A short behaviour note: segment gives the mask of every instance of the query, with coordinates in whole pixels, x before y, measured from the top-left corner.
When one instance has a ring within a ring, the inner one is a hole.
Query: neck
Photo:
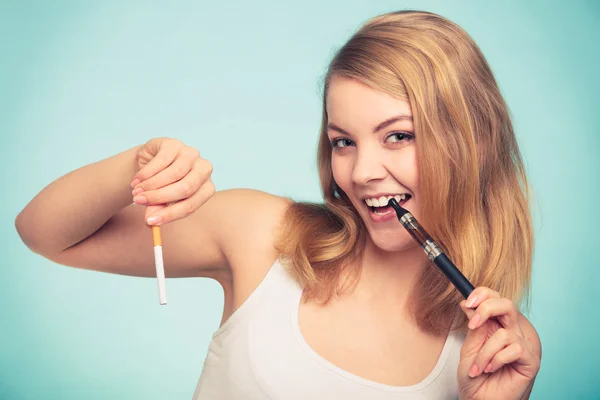
[[[427,257],[420,246],[416,245],[399,252],[389,252],[381,249],[368,239],[363,255],[360,278],[355,289],[355,295],[371,301],[376,301],[380,300],[386,303],[407,310],[407,305],[411,288],[413,284],[427,265]]]

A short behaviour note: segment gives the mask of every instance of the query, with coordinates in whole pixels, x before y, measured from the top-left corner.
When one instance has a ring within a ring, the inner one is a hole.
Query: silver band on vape
[[[419,225],[418,224],[416,220],[411,213],[405,213],[400,219],[401,222],[405,228],[414,230],[418,230]]]
[[[443,252],[440,249],[437,244],[429,240],[427,240],[423,245],[423,247],[429,259],[432,261]]]

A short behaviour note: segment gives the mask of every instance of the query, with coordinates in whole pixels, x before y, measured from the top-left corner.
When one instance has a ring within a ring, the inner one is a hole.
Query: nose
[[[358,151],[352,174],[352,179],[355,184],[360,185],[366,185],[372,181],[382,179],[386,176],[387,171],[383,164],[383,155],[378,155],[378,152],[373,149],[364,148]]]

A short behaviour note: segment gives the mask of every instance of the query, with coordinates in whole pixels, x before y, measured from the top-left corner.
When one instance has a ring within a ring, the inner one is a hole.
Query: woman
[[[378,16],[367,23],[337,52],[326,74],[318,162],[324,204],[297,203],[285,198],[251,190],[216,191],[211,180],[212,165],[178,140],[158,138],[102,161],[78,169],[52,183],[36,196],[17,217],[16,226],[23,240],[33,251],[63,265],[135,276],[155,276],[151,251],[130,251],[148,246],[149,225],[163,225],[166,277],[213,277],[224,287],[225,301],[222,325],[213,337],[194,398],[199,399],[351,399],[476,398],[527,399],[540,366],[541,346],[536,330],[514,307],[528,293],[533,239],[527,196],[527,183],[508,112],[489,67],[477,46],[463,30],[446,19],[430,13],[406,11]],[[465,301],[431,263],[385,205],[392,195],[419,220],[477,288]]]

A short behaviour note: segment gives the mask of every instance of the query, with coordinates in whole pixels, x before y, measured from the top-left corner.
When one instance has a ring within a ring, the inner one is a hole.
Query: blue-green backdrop
[[[202,279],[168,280],[169,306],[158,306],[156,281],[73,269],[57,265],[27,250],[14,229],[14,217],[44,186],[67,172],[158,136],[174,136],[197,148],[215,165],[213,177],[218,189],[250,187],[301,200],[320,200],[315,163],[316,141],[320,118],[320,81],[331,55],[363,21],[382,12],[410,8],[437,12],[457,22],[471,34],[487,56],[510,107],[534,193],[536,241],[531,318],[543,341],[543,362],[533,394],[533,399],[600,399],[598,320],[599,263],[597,259],[599,215],[595,206],[599,193],[600,113],[600,2],[596,1],[367,1],[346,0],[289,2],[267,1],[126,2],[120,1],[5,1],[0,2],[0,166],[1,181],[0,356],[0,399],[190,399],[198,377],[209,341],[220,320],[223,293],[215,282]]]

